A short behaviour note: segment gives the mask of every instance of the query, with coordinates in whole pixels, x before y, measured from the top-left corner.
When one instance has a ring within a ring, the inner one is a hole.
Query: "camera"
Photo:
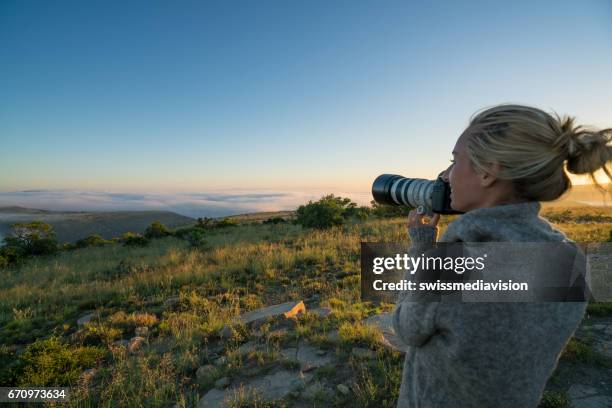
[[[460,214],[463,213],[452,209],[450,195],[451,191],[450,184],[442,179],[441,174],[435,181],[416,178],[408,178],[398,175],[388,174],[384,174],[377,177],[374,182],[372,188],[372,194],[376,203],[391,205],[402,205],[414,208],[421,209],[423,213],[430,214],[436,213],[441,214]]]

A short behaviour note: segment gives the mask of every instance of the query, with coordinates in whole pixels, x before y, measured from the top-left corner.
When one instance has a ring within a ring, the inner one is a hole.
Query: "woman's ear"
[[[492,162],[487,165],[488,170],[487,172],[483,172],[479,174],[480,182],[481,186],[486,188],[491,186],[498,179],[497,176],[501,170],[501,166],[497,162]]]

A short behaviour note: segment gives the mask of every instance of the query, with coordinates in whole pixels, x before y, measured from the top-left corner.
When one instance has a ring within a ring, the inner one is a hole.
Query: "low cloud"
[[[56,211],[110,211],[165,210],[192,217],[220,217],[230,215],[256,212],[271,211],[293,210],[311,200],[317,200],[330,191],[276,191],[206,192],[153,194],[67,190],[30,190],[13,192],[0,192],[0,207],[15,206]],[[361,192],[333,192],[338,196],[349,197],[361,205],[369,204],[372,194]]]

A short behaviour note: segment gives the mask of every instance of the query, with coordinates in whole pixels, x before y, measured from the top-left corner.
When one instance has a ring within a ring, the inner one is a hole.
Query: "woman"
[[[587,302],[495,303],[470,303],[416,302],[407,295],[402,293],[393,315],[393,326],[400,340],[405,344],[406,354],[398,407],[451,407],[498,408],[537,407],[546,383],[556,366],[560,354],[582,319]],[[612,129],[597,131],[575,126],[572,118],[561,118],[532,107],[513,105],[501,105],[483,111],[475,116],[454,146],[452,163],[443,176],[451,185],[451,206],[464,214],[450,224],[439,241],[446,242],[569,242],[568,238],[539,216],[540,201],[556,200],[572,186],[563,165],[573,174],[591,174],[601,168],[612,179],[606,165],[612,161]],[[439,215],[435,215],[428,223],[414,211],[409,214],[409,234],[414,247],[423,250],[436,241]]]

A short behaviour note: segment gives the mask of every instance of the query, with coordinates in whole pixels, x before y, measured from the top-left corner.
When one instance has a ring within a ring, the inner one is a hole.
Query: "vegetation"
[[[315,202],[309,201],[310,202],[297,208],[296,215],[296,223],[308,228],[325,229],[344,224],[348,220],[353,219],[366,220],[370,213],[370,209],[366,207],[359,207],[348,198],[336,197],[332,193]]]
[[[155,221],[145,230],[144,237],[148,239],[153,239],[162,238],[170,235],[170,231],[159,221]]]
[[[345,361],[344,368],[325,366],[313,371],[317,378],[350,384],[351,396],[334,396],[333,405],[395,407],[401,379],[403,355],[383,348],[377,341],[377,331],[361,323],[365,317],[393,308],[389,304],[376,305],[360,301],[359,260],[360,241],[406,242],[406,217],[392,218],[370,209],[364,221],[354,212],[358,207],[339,197],[328,196],[302,207],[301,215],[315,224],[264,221],[275,218],[271,213],[262,218],[227,218],[232,223],[204,219],[193,226],[169,231],[160,223],[141,236],[132,233],[117,244],[91,237],[71,251],[57,251],[54,256],[28,256],[23,262],[2,267],[0,286],[0,386],[75,384],[72,406],[191,406],[221,378],[240,379],[248,369],[270,370],[279,362],[278,347],[288,347],[306,339]],[[256,329],[257,335],[265,339],[269,349],[240,355],[236,350],[255,336],[255,331],[232,321],[237,315],[257,308],[295,299],[313,300],[332,311],[325,319],[309,312],[299,318],[288,331],[275,331],[265,325]],[[580,241],[606,241],[612,229],[612,222],[579,218],[574,209],[570,218],[558,218],[557,225],[572,239]],[[571,341],[563,358],[582,364],[599,364],[603,361],[588,341]],[[546,392],[540,408],[566,407],[563,393]],[[594,303],[589,306],[590,314],[611,315],[610,304]],[[351,356],[353,346],[372,351],[374,357],[360,360]],[[135,351],[128,350],[129,338],[143,337],[143,345]],[[198,367],[209,364],[215,367],[207,376],[197,376]],[[440,225],[442,232],[454,217],[444,216]],[[319,226],[340,216],[341,222],[325,228]],[[77,324],[78,318],[93,313],[89,322]],[[237,399],[234,406],[245,406],[247,398]],[[227,325],[230,335],[220,339]],[[320,407],[330,402],[321,397]],[[291,214],[283,215],[282,219],[291,220]]]

